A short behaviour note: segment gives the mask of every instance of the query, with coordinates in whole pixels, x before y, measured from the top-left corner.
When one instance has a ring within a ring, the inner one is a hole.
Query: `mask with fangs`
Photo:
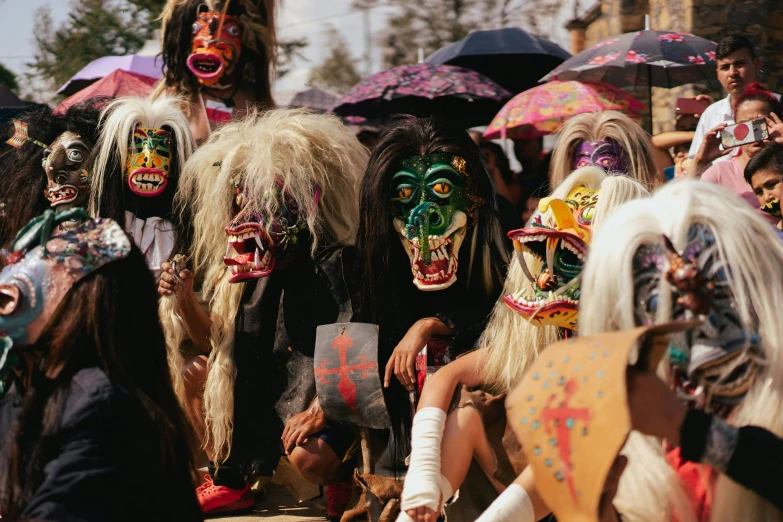
[[[576,329],[580,290],[579,280],[588,252],[591,236],[591,229],[600,190],[579,187],[572,189],[565,200],[550,198],[542,199],[529,227],[509,232],[509,237],[513,240],[520,264],[532,287],[521,289],[511,295],[504,296],[504,301],[510,308],[538,326],[545,325],[556,326],[572,330]]]
[[[235,192],[232,202],[232,223],[224,229],[229,238],[223,263],[231,269],[232,276],[228,282],[235,283],[250,279],[257,279],[269,276],[273,272],[276,262],[290,256],[297,248],[302,231],[306,228],[306,224],[300,217],[297,202],[278,184],[279,192],[265,194],[258,204],[249,197],[246,185],[242,177],[236,177],[230,181]],[[314,205],[317,206],[320,199],[320,187],[314,185]]]
[[[408,158],[402,161],[392,179],[394,218],[393,223],[408,254],[414,278],[413,282],[419,290],[432,291],[448,288],[456,281],[459,251],[468,229],[475,221],[474,210],[483,202],[473,194],[470,177],[465,168],[465,159],[447,154],[433,154]]]

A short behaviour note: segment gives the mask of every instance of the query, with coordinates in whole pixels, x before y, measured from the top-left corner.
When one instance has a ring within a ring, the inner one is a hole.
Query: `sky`
[[[303,52],[305,59],[296,61],[293,70],[275,85],[275,90],[280,92],[300,90],[306,88],[310,68],[319,64],[328,53],[327,29],[331,23],[342,33],[354,57],[361,60],[365,52],[363,18],[362,13],[351,10],[351,0],[283,0],[278,15],[278,31],[281,38],[295,38],[306,37],[310,44]],[[0,0],[0,17],[4,22],[4,29],[0,34],[0,62],[18,75],[26,72],[25,63],[31,61],[35,48],[33,37],[36,9],[45,6],[51,7],[55,25],[67,18],[70,2],[63,0]],[[384,26],[387,13],[383,8],[376,8],[371,15],[370,25],[375,33]],[[376,48],[373,53],[373,73],[381,68],[381,49]],[[358,65],[363,72],[364,63],[360,61]]]

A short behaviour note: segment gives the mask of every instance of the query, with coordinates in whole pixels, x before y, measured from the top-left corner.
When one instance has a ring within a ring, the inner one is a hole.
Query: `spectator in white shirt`
[[[727,97],[709,106],[701,116],[689,152],[689,156],[694,157],[698,152],[705,135],[719,125],[725,123],[734,124],[733,104],[745,90],[747,85],[757,81],[757,75],[760,68],[760,62],[750,41],[740,36],[728,36],[720,40],[716,50],[717,70],[717,77],[724,90],[728,93]],[[715,161],[727,160],[730,156],[723,156]],[[776,98],[781,99],[780,94],[775,94]]]

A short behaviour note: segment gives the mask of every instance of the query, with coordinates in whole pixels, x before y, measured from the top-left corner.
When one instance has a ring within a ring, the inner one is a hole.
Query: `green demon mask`
[[[475,223],[475,208],[483,202],[473,194],[473,188],[464,158],[447,154],[434,154],[408,158],[402,161],[392,179],[394,225],[409,256],[415,284],[422,291],[444,290],[456,281],[459,249],[466,235],[467,228]]]

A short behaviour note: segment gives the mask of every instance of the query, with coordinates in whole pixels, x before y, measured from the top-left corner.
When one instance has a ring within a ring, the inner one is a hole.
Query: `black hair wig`
[[[215,3],[215,9],[223,11],[226,1],[230,2],[227,14],[240,18],[248,13],[248,9],[253,9],[261,17],[266,38],[258,37],[260,28],[256,28],[255,50],[244,44],[237,68],[239,76],[239,88],[247,88],[253,92],[258,104],[272,108],[271,87],[272,64],[275,55],[274,0],[222,0]],[[205,4],[205,0],[170,0],[162,15],[164,29],[161,54],[165,68],[164,80],[166,87],[188,94],[197,92],[201,87],[196,78],[189,69],[186,62],[191,52],[193,29],[199,11]],[[243,31],[254,30],[243,26]]]
[[[506,264],[504,246],[497,218],[497,205],[491,179],[484,166],[479,149],[464,130],[431,118],[423,119],[411,116],[399,118],[381,137],[369,160],[368,167],[360,189],[360,220],[356,244],[357,254],[356,274],[360,274],[358,302],[360,319],[380,326],[379,361],[384,367],[395,347],[415,321],[422,318],[411,314],[411,305],[426,299],[442,298],[460,302],[455,306],[469,309],[482,301],[488,302],[487,313],[500,293]],[[457,282],[448,289],[435,292],[420,292],[411,282],[410,261],[393,226],[392,179],[400,162],[409,157],[441,153],[459,156],[464,159],[474,192],[484,203],[476,208],[476,225],[470,229],[460,249],[462,253]],[[405,455],[408,450],[411,410],[408,404],[408,392],[393,378],[385,396],[392,422],[392,435],[394,443],[390,443],[393,460]]]
[[[0,184],[0,247],[7,247],[18,231],[34,217],[49,209],[50,203],[44,196],[47,180],[42,164],[44,148],[32,142],[28,141],[19,148],[7,147],[0,158],[0,176],[4,182]],[[98,125],[101,107],[107,102],[108,98],[96,97],[79,104],[73,105],[63,114],[55,114],[48,106],[38,107],[21,114],[15,119],[27,124],[29,137],[47,145],[51,144],[62,133],[69,131],[79,134],[94,146],[98,139]],[[14,126],[11,122],[3,133],[9,139],[14,133]]]

